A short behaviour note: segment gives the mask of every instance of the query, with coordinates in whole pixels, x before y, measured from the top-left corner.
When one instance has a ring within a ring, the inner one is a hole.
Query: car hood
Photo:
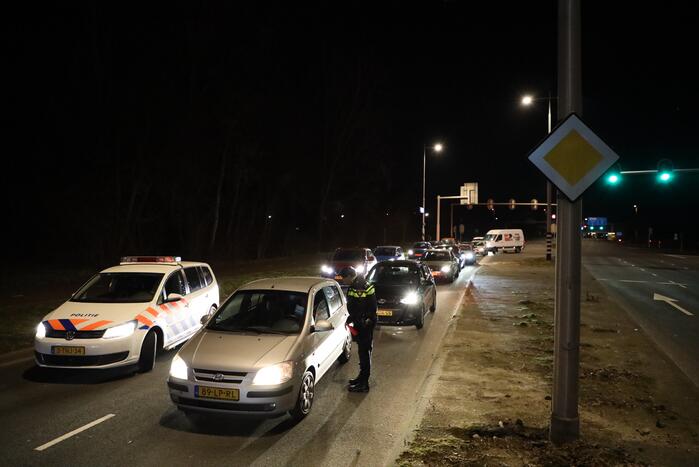
[[[401,299],[411,292],[416,291],[417,287],[413,285],[389,285],[377,283],[373,285],[375,286],[376,295],[379,306],[386,304],[394,304],[399,303]]]
[[[252,334],[232,333],[203,330],[185,345],[180,354],[190,367],[195,368],[231,371],[245,371],[249,372],[287,360],[290,351],[298,336],[289,336],[269,334]]]
[[[88,303],[67,301],[44,317],[43,322],[47,322],[52,329],[63,330],[99,330],[133,320],[150,306],[150,303]]]

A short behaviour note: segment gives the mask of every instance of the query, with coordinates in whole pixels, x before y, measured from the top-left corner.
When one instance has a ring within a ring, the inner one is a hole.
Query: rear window
[[[413,245],[413,248],[429,248],[432,246],[428,243],[424,242],[418,242]]]
[[[417,265],[403,266],[390,265],[382,263],[373,269],[368,276],[367,280],[373,283],[388,285],[418,285],[420,278],[420,273]]]
[[[392,256],[396,254],[396,249],[394,248],[390,248],[385,247],[381,248],[377,248],[373,251],[375,255],[386,256]]]

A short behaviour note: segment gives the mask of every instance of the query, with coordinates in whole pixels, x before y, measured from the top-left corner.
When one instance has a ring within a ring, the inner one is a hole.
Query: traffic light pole
[[[580,290],[581,286],[581,244],[580,227],[582,219],[582,200],[572,202],[560,191],[557,196],[557,253],[555,265],[555,302],[554,357],[552,407],[549,436],[552,443],[559,444],[579,439],[579,415],[578,411],[579,383]],[[558,116],[564,118],[573,113],[582,114],[580,35],[580,0],[558,0],[558,89]]]

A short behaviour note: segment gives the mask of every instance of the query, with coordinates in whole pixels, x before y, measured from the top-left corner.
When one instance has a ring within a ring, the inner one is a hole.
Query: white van
[[[524,248],[525,242],[523,231],[520,229],[495,229],[487,232],[484,238],[485,242],[485,251],[496,253],[500,251],[513,251],[518,254]]]

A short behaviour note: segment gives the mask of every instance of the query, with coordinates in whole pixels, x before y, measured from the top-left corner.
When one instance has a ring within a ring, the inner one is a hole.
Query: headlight
[[[177,379],[186,380],[188,379],[188,367],[184,360],[177,354],[173,359],[171,363],[170,372],[170,376]]]
[[[413,255],[414,253],[415,252],[411,249],[409,250],[408,251],[408,255]]]
[[[132,335],[135,330],[136,326],[136,321],[131,321],[126,323],[106,329],[103,338],[117,338],[126,337]]]
[[[417,304],[419,300],[419,295],[415,292],[409,292],[406,296],[401,299],[400,301],[402,304],[411,305]]]
[[[333,268],[330,267],[326,265],[322,265],[321,267],[321,271],[324,273],[329,274],[333,274],[334,272]]]
[[[362,265],[358,265],[354,268],[357,274],[362,274],[364,271],[364,266]]]
[[[44,338],[46,335],[46,329],[43,323],[39,323],[36,330],[36,338]]]
[[[285,361],[259,370],[253,380],[252,385],[278,385],[287,382],[292,378],[293,372],[293,361]]]
[[[446,273],[448,273],[450,270],[451,269],[450,266],[444,265],[446,266],[441,267],[441,272]]]
[[[395,258],[389,258],[389,261],[394,261],[397,259]]]
[[[474,258],[474,254],[471,252],[469,252],[465,254],[465,258],[468,260],[472,260]]]

